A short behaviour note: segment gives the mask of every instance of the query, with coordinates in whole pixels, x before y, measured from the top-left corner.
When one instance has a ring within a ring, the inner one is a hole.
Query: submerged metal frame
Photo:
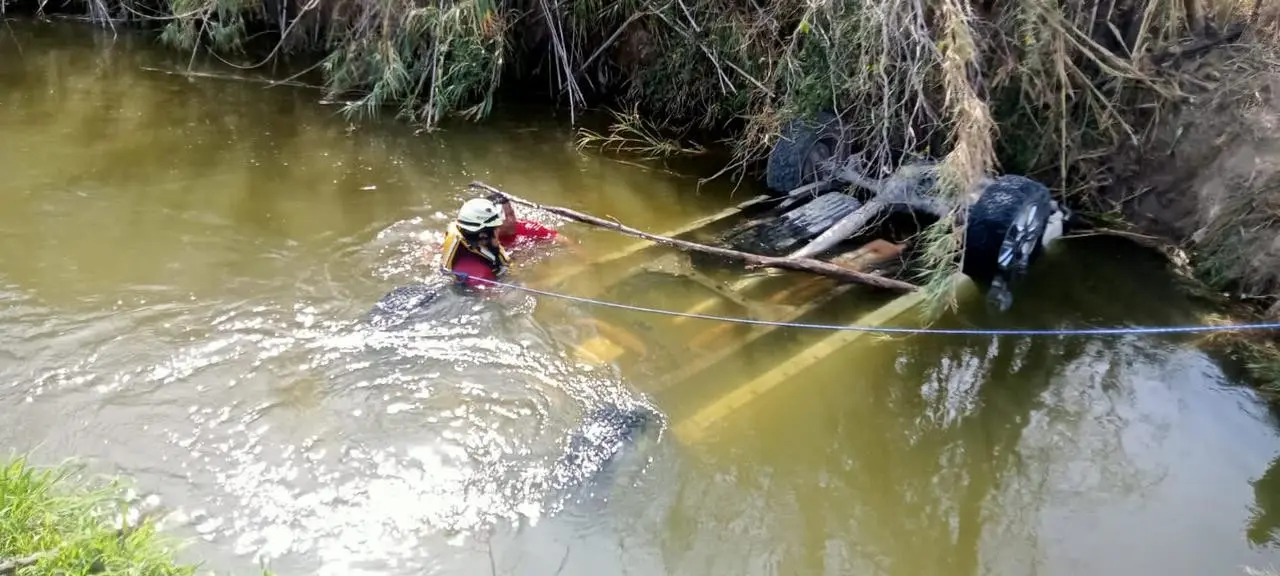
[[[747,405],[788,383],[800,381],[795,376],[835,355],[849,346],[873,334],[869,331],[846,330],[835,332],[794,355],[790,359],[749,381],[721,395],[690,416],[674,424],[673,432],[683,443],[692,444],[704,441],[713,427]],[[924,292],[914,292],[899,296],[856,320],[852,325],[870,328],[882,326],[914,310],[926,300]],[[955,291],[968,281],[967,275],[955,274],[951,279],[951,290]]]
[[[588,290],[595,296],[642,274],[660,273],[689,279],[715,294],[684,311],[698,314],[726,300],[746,309],[753,319],[787,323],[795,322],[853,289],[855,285],[818,278],[790,286],[761,301],[754,301],[742,293],[775,276],[762,274],[740,279],[727,286],[685,266],[680,271],[664,270],[649,260],[610,271],[600,281],[592,283]],[[756,399],[778,390],[800,373],[834,355],[867,335],[866,331],[838,331],[797,353],[768,371],[716,397],[673,425],[675,436],[688,445],[703,441],[713,427]],[[778,330],[779,326],[754,324],[744,336],[669,373],[645,388],[649,394],[661,394],[675,389]],[[618,266],[666,245],[642,239],[636,243],[561,272],[541,283],[549,287],[559,285],[591,269]],[[926,298],[922,290],[901,295],[864,314],[855,321],[855,325],[872,327],[886,324],[916,308]],[[750,207],[778,199],[762,195],[662,234],[670,238],[684,237],[743,213]],[[600,362],[611,362],[633,347],[614,343],[608,335],[598,335],[578,345],[579,353]],[[778,304],[779,296],[821,288],[826,283],[829,287],[800,305]],[[784,198],[796,198],[819,184],[800,187]],[[603,357],[588,348],[599,350],[601,344],[613,352]],[[967,277],[957,274],[952,283],[952,290]],[[691,319],[676,316],[669,320],[678,325]],[[709,328],[709,334],[738,325]],[[873,241],[857,247],[854,253],[870,246]]]

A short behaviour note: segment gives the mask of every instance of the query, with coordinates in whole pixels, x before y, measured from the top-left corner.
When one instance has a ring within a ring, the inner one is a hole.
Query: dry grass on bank
[[[503,85],[543,86],[574,114],[590,103],[609,103],[634,112],[628,125],[660,125],[663,135],[639,127],[649,153],[682,153],[702,147],[680,143],[694,131],[727,132],[734,159],[724,172],[743,177],[759,167],[785,121],[830,109],[852,128],[869,166],[888,172],[908,153],[942,157],[946,192],[956,194],[984,173],[1013,172],[1040,178],[1077,205],[1110,207],[1141,224],[1148,205],[1194,201],[1180,214],[1154,214],[1148,221],[1181,224],[1161,233],[1177,243],[1196,239],[1207,276],[1244,280],[1250,291],[1270,294],[1280,288],[1271,277],[1247,272],[1268,268],[1273,210],[1254,201],[1273,186],[1263,173],[1187,155],[1215,148],[1230,122],[1209,123],[1189,136],[1180,132],[1194,114],[1231,117],[1230,106],[1209,105],[1188,95],[1215,90],[1256,128],[1252,138],[1270,154],[1265,125],[1248,116],[1249,82],[1273,81],[1277,72],[1265,55],[1276,40],[1276,5],[1253,0],[582,0],[81,0],[80,9],[95,18],[145,22],[159,27],[163,41],[183,50],[208,50],[237,66],[254,67],[296,55],[318,56],[330,98],[350,100],[347,112],[357,117],[391,109],[410,122],[433,128],[449,116],[483,118]],[[956,269],[961,236],[947,217],[925,234],[932,287],[940,287]],[[1229,172],[1216,187],[1250,193],[1188,194],[1189,169]],[[588,142],[627,147],[624,130],[605,136],[584,134]],[[1160,142],[1186,148],[1161,165]],[[1210,81],[1198,67],[1216,57]],[[1147,184],[1153,193],[1130,194]]]
[[[1117,183],[1101,194],[1100,203],[1123,217],[1131,229],[1163,239],[1192,256],[1190,272],[1211,289],[1233,298],[1232,316],[1217,319],[1224,324],[1255,319],[1252,310],[1263,310],[1266,320],[1280,320],[1280,186],[1280,41],[1280,5],[1259,3],[1251,25],[1233,41],[1195,57],[1178,60],[1167,68],[1182,94],[1176,106],[1164,107],[1140,142],[1126,145],[1113,160],[1111,178]],[[1280,392],[1280,346],[1272,333],[1225,333],[1206,342],[1209,347],[1227,353],[1242,364],[1259,385],[1271,392]]]
[[[349,114],[368,115],[390,106],[408,121],[431,127],[453,114],[480,119],[490,111],[501,84],[538,79],[574,113],[598,96],[623,105],[678,136],[693,129],[728,130],[735,160],[726,170],[741,176],[758,167],[785,120],[831,109],[852,127],[869,165],[889,171],[905,152],[943,157],[946,190],[962,190],[983,173],[1003,171],[1034,175],[1072,195],[1109,181],[1107,155],[1127,143],[1142,142],[1151,125],[1177,98],[1178,80],[1167,55],[1180,44],[1247,21],[1258,4],[1253,0],[1080,0],[1067,3],[1035,0],[486,0],[87,0],[81,8],[92,16],[149,22],[161,27],[163,40],[185,50],[207,49],[242,66],[266,65],[276,58],[303,53],[320,55],[327,88],[333,97],[350,99]],[[929,236],[936,280],[954,272],[960,239],[945,218]]]
[[[1142,150],[1133,149],[1120,157],[1127,159],[1126,190],[1116,190],[1110,199],[1136,228],[1172,240],[1196,255],[1194,265],[1197,275],[1213,287],[1249,298],[1270,298],[1280,293],[1280,51],[1274,43],[1256,41],[1226,46],[1209,55],[1186,64],[1179,70],[1188,100],[1155,128]],[[1271,309],[1274,317],[1280,309]]]
[[[1173,85],[1149,62],[1180,40],[1203,32],[1205,22],[1232,23],[1247,18],[1252,0],[1087,0],[1063,4],[1046,0],[975,1],[971,0],[821,0],[466,0],[83,0],[82,9],[93,16],[148,22],[161,27],[161,39],[183,50],[208,49],[243,66],[266,65],[274,59],[302,53],[322,56],[326,85],[334,97],[349,97],[351,114],[372,114],[389,105],[413,122],[432,127],[449,115],[484,117],[501,83],[537,76],[574,111],[594,95],[617,100],[669,130],[736,128],[730,141],[743,161],[762,159],[784,120],[829,108],[853,125],[873,164],[888,168],[903,151],[945,154],[956,178],[967,180],[1002,163],[1004,169],[1080,184],[1090,182],[1075,166],[1138,135],[1136,122],[1150,115],[1134,109],[1172,96]],[[1189,18],[1186,5],[1201,6]]]

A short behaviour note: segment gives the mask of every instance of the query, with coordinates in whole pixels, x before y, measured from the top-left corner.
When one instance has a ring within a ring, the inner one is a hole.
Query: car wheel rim
[[[1042,222],[1039,206],[1032,204],[1021,211],[1008,231],[998,254],[998,265],[1000,269],[1007,272],[1020,273],[1027,265],[1041,234]]]

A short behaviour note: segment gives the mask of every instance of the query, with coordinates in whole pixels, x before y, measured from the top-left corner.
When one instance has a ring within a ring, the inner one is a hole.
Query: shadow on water
[[[979,574],[1046,573],[1204,573],[1218,570],[1198,552],[1209,538],[1220,544],[1233,540],[1249,521],[1245,513],[1210,523],[1222,533],[1202,525],[1181,533],[1168,525],[1194,525],[1179,508],[1189,500],[1208,498],[1241,511],[1274,502],[1274,486],[1260,487],[1251,498],[1243,492],[1272,448],[1253,449],[1250,443],[1273,434],[1275,419],[1256,406],[1246,407],[1250,393],[1221,378],[1220,371],[1182,337],[997,337],[915,336],[883,338],[873,346],[850,351],[795,376],[794,383],[733,418],[701,451],[755,515],[779,520],[771,543],[743,525],[712,535],[727,519],[708,520],[690,512],[692,503],[717,499],[714,488],[687,486],[672,516],[676,534],[667,541],[667,555],[687,559],[680,573],[777,571],[790,573]],[[981,298],[971,294],[938,327],[1053,328],[1103,326],[1163,326],[1195,322],[1196,309],[1168,279],[1162,261],[1125,243],[1074,239],[1063,253],[1053,255],[1030,279],[1011,311],[998,317],[983,309]],[[1253,468],[1224,497],[1224,470],[1211,470],[1221,453],[1253,453]],[[742,552],[733,559],[697,557],[689,543],[709,538]],[[1164,550],[1162,557],[1128,552],[1132,534],[1146,532],[1141,540]],[[1244,408],[1250,425],[1229,422],[1222,414]],[[747,551],[769,550],[752,560]],[[1112,519],[1102,509],[1131,519]],[[1206,412],[1186,419],[1187,410]],[[1122,298],[1137,291],[1143,298]]]
[[[516,473],[531,493],[541,495],[540,501],[527,500],[517,520],[491,525],[484,539],[493,573],[566,573],[622,572],[635,565],[635,559],[620,560],[614,548],[619,536],[608,523],[608,506],[621,489],[637,489],[665,425],[663,416],[656,407],[638,398],[595,398],[588,400],[579,420],[562,435],[555,458],[540,474]],[[493,301],[476,291],[440,284],[410,284],[391,291],[370,310],[369,325],[382,334],[393,333],[402,336],[424,326],[467,324],[487,327],[483,330],[497,335],[540,332],[538,337],[525,339],[526,350],[555,341],[535,326],[529,314],[511,315],[511,300],[519,295],[506,294]],[[403,357],[404,347],[392,347],[394,357]],[[653,500],[645,503],[651,512],[658,511]],[[531,327],[527,329],[514,328],[513,322]],[[385,369],[389,362],[379,361],[380,369]],[[551,356],[555,351],[547,350],[542,353]]]
[[[86,456],[153,489],[171,512],[166,525],[214,544],[194,552],[215,567],[244,567],[231,553],[272,560],[283,573],[472,572],[488,564],[474,540],[505,525],[507,547],[557,530],[555,524],[519,527],[563,508],[600,532],[596,498],[643,479],[649,453],[639,446],[661,431],[661,414],[617,375],[578,366],[529,314],[537,302],[526,295],[443,299],[424,321],[382,331],[363,322],[380,294],[426,277],[421,252],[440,241],[439,229],[474,177],[514,184],[522,193],[563,204],[589,202],[647,216],[637,223],[690,219],[722,201],[689,196],[680,180],[601,161],[575,151],[562,126],[523,123],[517,131],[504,119],[460,133],[419,137],[400,125],[375,126],[353,134],[308,91],[161,74],[144,68],[181,69],[174,59],[125,38],[106,44],[74,27],[16,25],[24,57],[0,64],[6,90],[0,93],[0,170],[7,175],[0,229],[0,279],[4,284],[0,399],[23,407],[4,432],[6,444],[47,454]],[[641,426],[611,408],[654,410]],[[554,254],[526,254],[518,269]],[[636,210],[655,200],[668,208]]]
[[[1264,473],[1250,482],[1253,494],[1252,512],[1245,531],[1249,542],[1255,546],[1270,548],[1280,548],[1280,455],[1277,455],[1268,465]],[[1268,405],[1268,413],[1272,421],[1280,421],[1280,405]]]
[[[1250,542],[1255,545],[1272,547],[1280,545],[1280,457],[1271,462],[1264,474],[1252,483],[1255,494],[1255,506],[1256,510],[1248,525],[1247,533]]]
[[[87,456],[102,470],[126,473],[170,510],[165,526],[196,539],[188,557],[237,574],[264,558],[281,574],[1149,574],[1219,574],[1280,559],[1269,547],[1275,525],[1277,435],[1271,418],[1187,337],[904,337],[855,346],[731,415],[707,438],[682,444],[609,407],[647,407],[659,415],[695,412],[699,405],[647,406],[645,377],[686,361],[687,349],[630,373],[580,363],[553,332],[597,310],[569,305],[565,313],[523,292],[435,301],[425,321],[381,328],[364,322],[378,297],[428,278],[423,258],[473,179],[481,178],[538,200],[616,216],[641,229],[666,229],[723,207],[730,185],[695,195],[693,180],[609,162],[575,150],[564,125],[514,118],[417,137],[406,127],[380,122],[354,131],[309,90],[167,75],[142,68],[182,68],[186,59],[68,27],[16,25],[22,57],[0,42],[0,203],[0,401],[10,407],[0,442],[49,457]],[[971,298],[943,326],[1019,328],[1194,323],[1196,314],[1155,258],[1108,241],[1073,240],[1030,278],[1008,315],[991,315]],[[754,367],[785,363],[764,346],[707,373],[706,389],[738,387]],[[570,235],[589,258],[631,241],[533,214]],[[522,256],[516,276],[563,265],[571,256],[548,247]],[[654,284],[653,301],[692,297]]]

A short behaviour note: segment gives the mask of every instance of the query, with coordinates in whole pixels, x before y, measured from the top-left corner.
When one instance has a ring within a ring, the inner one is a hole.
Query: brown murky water
[[[540,481],[562,435],[590,408],[608,400],[646,400],[678,424],[824,334],[792,334],[728,361],[693,389],[651,395],[650,378],[668,365],[620,372],[581,364],[553,334],[561,323],[606,312],[520,294],[454,307],[453,320],[394,333],[369,330],[362,317],[383,293],[429,274],[419,258],[478,177],[543,202],[614,215],[642,229],[665,230],[728,205],[728,187],[695,189],[694,179],[625,165],[573,150],[571,130],[535,112],[424,136],[392,123],[353,130],[310,90],[161,74],[186,62],[132,38],[90,34],[76,26],[15,24],[0,33],[0,398],[6,408],[0,443],[43,459],[88,458],[95,470],[129,475],[149,501],[168,511],[164,525],[193,542],[185,554],[219,573],[250,573],[262,561],[281,574],[1088,574],[1229,575],[1280,560],[1269,535],[1279,513],[1276,419],[1188,339],[1143,336],[1098,338],[932,337],[869,339],[794,377],[695,436],[663,434],[594,485],[610,495],[545,516]],[[1152,258],[1114,243],[1072,240],[1041,267],[1009,316],[992,318],[971,298],[948,325],[1026,327],[1192,322],[1195,313]],[[631,241],[550,218],[584,256],[606,252]],[[518,275],[553,273],[579,256],[549,247],[523,260]],[[648,297],[678,299],[677,288],[654,284]],[[826,321],[848,319],[834,307]]]

